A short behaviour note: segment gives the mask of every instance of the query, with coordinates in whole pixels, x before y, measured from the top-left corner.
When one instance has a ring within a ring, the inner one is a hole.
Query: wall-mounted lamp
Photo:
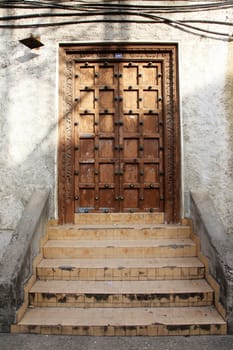
[[[40,41],[40,37],[36,36],[38,37],[32,35],[31,33],[30,37],[20,40],[18,41],[21,43],[31,49],[35,49],[40,47],[45,45]]]

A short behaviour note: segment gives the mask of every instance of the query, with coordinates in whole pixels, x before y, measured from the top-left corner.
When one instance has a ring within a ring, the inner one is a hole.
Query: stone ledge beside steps
[[[220,217],[214,206],[214,205],[207,192],[196,192],[192,191],[190,195],[191,198],[190,202],[191,218],[193,222],[194,232],[199,236],[201,243],[201,252],[207,257],[209,272],[218,283],[220,287],[220,300],[226,311],[228,330],[228,334],[233,334],[233,241],[226,233]]]
[[[0,263],[0,332],[10,332],[10,325],[15,322],[16,315],[16,311],[23,302],[23,287],[32,272],[32,265],[33,259],[39,254],[39,242],[45,232],[48,219],[48,214],[49,190],[35,190],[25,208],[21,218],[12,236],[11,242],[7,246]]]

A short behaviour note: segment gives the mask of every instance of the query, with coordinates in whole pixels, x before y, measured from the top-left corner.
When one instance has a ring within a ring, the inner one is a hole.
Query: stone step
[[[45,258],[100,258],[132,257],[136,258],[137,257],[175,257],[196,256],[197,252],[196,244],[190,239],[149,239],[145,240],[100,240],[96,241],[90,240],[91,241],[77,240],[50,240],[46,242],[43,248],[43,253]]]
[[[203,263],[196,257],[186,257],[182,258],[129,258],[131,259],[123,258],[118,259],[116,258],[106,259],[102,258],[94,259],[96,258],[87,259],[83,258],[79,259],[42,259],[42,260],[37,267],[37,275],[39,279],[48,280],[54,279],[73,280],[137,280],[190,279],[197,279],[204,278],[205,270]]]
[[[195,335],[217,335],[226,334],[226,323],[212,305],[205,307],[189,307],[135,308],[65,308],[53,307],[55,308],[43,307],[29,308],[20,322],[16,325],[12,325],[11,330],[14,333],[62,334],[96,336],[147,336],[180,335],[184,336]]]
[[[116,223],[129,224],[129,223],[136,224],[164,224],[164,213],[151,213],[146,213],[81,213],[75,214],[75,224],[85,225],[88,224],[102,224],[107,225]]]
[[[29,296],[30,305],[34,306],[47,307],[89,307],[142,307],[201,306],[205,306],[213,304],[213,290],[204,279],[202,280],[184,280],[162,281],[69,281],[69,283],[66,281],[36,281],[30,291]]]
[[[120,239],[124,240],[133,239],[144,239],[167,238],[186,238],[190,237],[191,231],[191,226],[172,225],[140,224],[125,224],[99,225],[95,224],[89,225],[66,225],[50,226],[48,229],[48,238],[53,240],[60,239],[82,239],[90,240],[107,239]]]

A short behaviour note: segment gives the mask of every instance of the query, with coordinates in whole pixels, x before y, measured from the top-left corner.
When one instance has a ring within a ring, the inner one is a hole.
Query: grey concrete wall
[[[191,217],[193,221],[195,233],[200,237],[201,243],[201,251],[209,259],[209,271],[218,283],[220,287],[220,301],[223,305],[226,311],[228,326],[228,333],[233,335],[233,253],[233,243],[225,231],[221,220],[213,204],[213,202],[210,198],[208,192],[193,192],[191,195]]]
[[[179,66],[180,76],[181,114],[182,128],[182,147],[183,195],[184,199],[183,212],[185,216],[189,215],[189,190],[208,190],[228,232],[232,234],[233,220],[233,178],[232,174],[233,126],[232,112],[233,108],[233,67],[232,63],[233,45],[229,40],[232,30],[230,27],[200,23],[196,24],[208,30],[227,33],[229,37],[225,37],[191,30],[180,30],[174,26],[165,24],[121,23],[96,23],[92,22],[75,25],[21,29],[0,29],[0,191],[1,204],[0,209],[0,228],[15,228],[26,202],[35,188],[51,188],[50,217],[56,217],[57,141],[58,97],[58,46],[60,42],[95,41],[155,42],[179,42],[180,60]],[[224,10],[163,14],[167,18],[179,20],[189,19],[231,22],[233,18],[233,9]],[[26,37],[31,33],[38,34],[45,46],[39,50],[30,50],[17,41]],[[40,19],[24,20],[25,24],[32,23],[52,22],[58,19]],[[18,14],[21,10],[0,10],[4,14],[14,13]],[[162,1],[155,4],[173,4],[173,1]],[[193,5],[192,1],[181,1],[180,4]],[[122,14],[121,19],[136,19]],[[23,21],[15,21],[14,24],[19,24]],[[68,18],[59,18],[60,22]],[[31,13],[29,9],[24,13]]]
[[[15,322],[16,310],[19,308],[23,301],[23,288],[25,283],[32,274],[32,265],[33,259],[39,254],[39,242],[46,232],[46,226],[48,219],[49,207],[48,203],[49,195],[48,191],[42,190],[37,190],[32,195],[23,212],[23,214],[13,234],[12,239],[0,261],[0,332],[9,332],[11,324]]]
[[[0,230],[0,261],[2,257],[5,252],[6,249],[11,240],[13,232],[12,230]]]

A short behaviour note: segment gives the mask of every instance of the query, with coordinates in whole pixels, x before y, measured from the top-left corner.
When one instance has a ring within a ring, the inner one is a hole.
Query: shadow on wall
[[[51,65],[51,47],[43,48],[39,51],[31,51],[18,42],[17,34],[21,38],[27,36],[26,31],[3,30],[2,34],[8,36],[4,42],[2,54],[5,58],[5,62],[2,66],[1,79],[2,91],[0,140],[1,148],[0,162],[1,172],[0,191],[2,202],[0,210],[0,228],[9,229],[14,229],[30,196],[35,188],[50,188],[52,192],[51,197],[50,209],[51,216],[54,216],[54,197],[56,201],[56,184],[57,130],[58,126],[55,102],[56,98],[56,47],[53,39],[52,48],[54,55],[53,60],[54,66]],[[103,41],[111,35],[112,39],[121,37],[123,29],[121,23],[117,23],[109,27],[104,25],[102,35]],[[45,37],[51,33],[51,28],[38,29]],[[124,31],[130,33],[130,24],[124,27]],[[87,34],[85,30],[79,35],[79,39]],[[53,28],[54,34],[59,28]],[[48,57],[46,60],[46,50],[48,50]]]
[[[10,132],[9,113],[11,107],[10,98],[10,92],[12,81],[16,81],[15,77],[12,71],[12,51],[16,50],[17,44],[12,30],[5,32],[3,29],[2,34],[6,36],[4,41],[1,44],[1,60],[0,71],[1,77],[0,84],[1,88],[0,111],[1,118],[0,121],[0,150],[1,148],[0,157],[1,176],[0,187],[0,196],[1,200],[0,213],[0,228],[9,229],[15,228],[14,227],[9,219],[11,209],[16,217],[16,222],[20,217],[19,212],[23,211],[23,204],[20,200],[16,205],[14,195],[12,192],[12,187],[10,183],[14,186],[14,180],[10,182],[12,168],[7,165],[9,157],[9,145],[10,141],[9,136]],[[8,10],[6,14],[10,14],[10,10]]]
[[[227,72],[225,90],[226,91],[225,96],[225,100],[224,102],[227,115],[228,125],[227,132],[228,130],[228,142],[229,156],[228,160],[227,169],[225,170],[225,174],[228,179],[231,179],[231,183],[229,185],[226,189],[228,196],[232,200],[228,200],[224,220],[228,222],[227,232],[231,234],[232,239],[233,237],[233,212],[232,214],[233,202],[232,204],[233,193],[232,189],[233,189],[232,183],[233,175],[233,97],[232,99],[233,93],[233,63],[232,65],[233,59],[233,43],[231,42],[228,47],[228,51]],[[226,198],[221,199],[224,201]]]
[[[0,131],[1,147],[0,163],[1,165],[1,176],[0,189],[2,204],[0,210],[0,228],[14,229],[29,198],[35,188],[55,187],[51,185],[54,180],[54,147],[52,147],[56,133],[57,123],[51,119],[48,121],[51,108],[45,109],[44,106],[49,104],[45,97],[45,93],[41,93],[41,86],[49,92],[53,87],[47,90],[48,82],[43,83],[43,71],[39,65],[41,59],[39,53],[34,53],[23,47],[16,40],[15,36],[10,39],[10,32],[8,39],[4,41],[7,63],[1,73],[1,82],[3,94],[2,98],[1,121],[2,126]],[[42,108],[43,112],[39,112]]]
[[[20,43],[16,42],[12,32],[8,31],[10,46],[5,42],[4,52],[11,52],[10,44],[14,46],[14,55],[8,59],[6,54],[7,63],[1,78],[3,89],[3,100],[1,108],[2,122],[0,140],[2,153],[0,159],[2,171],[2,178],[0,184],[0,192],[3,203],[0,209],[0,227],[14,228],[28,199],[34,188],[51,187],[53,192],[51,196],[51,215],[54,216],[54,202],[56,202],[56,165],[57,131],[57,115],[55,110],[56,90],[56,63],[54,38],[57,33],[62,33],[61,28],[49,28],[39,29],[44,38],[49,37],[52,44],[48,42],[44,48],[37,52],[20,49],[23,54],[16,55]],[[233,144],[231,114],[233,101],[230,97],[232,93],[232,75],[229,76],[225,94],[222,92],[215,75],[211,81],[206,82],[203,77],[203,84],[198,90],[184,96],[182,103],[183,117],[184,161],[184,172],[185,192],[198,188],[203,187],[209,191],[217,207],[221,207],[222,215],[226,212],[225,217],[228,226],[233,225],[233,216],[230,209],[233,205],[233,194],[230,189],[233,188],[232,173],[233,165],[231,151],[226,152],[229,147],[229,139]],[[105,41],[117,39],[130,40],[132,27],[131,23],[106,23],[103,27],[100,40]],[[79,34],[77,39],[81,40],[89,35],[88,31],[84,30]],[[51,52],[55,53],[51,63]],[[17,71],[21,79],[16,80]],[[69,113],[76,107],[72,105]],[[207,63],[198,61],[199,65]],[[210,65],[205,69],[213,69]],[[74,34],[68,36],[74,39]],[[191,65],[196,65],[194,60]],[[187,201],[184,206],[188,207]]]
[[[232,43],[228,43],[226,49],[226,56],[220,54],[220,58],[213,57],[211,66],[207,66],[203,61],[203,75],[199,77],[197,72],[191,73],[195,76],[195,73],[199,79],[202,78],[195,86],[195,80],[193,80],[193,88],[187,93],[188,88],[184,90],[184,95],[182,103],[183,117],[184,162],[183,166],[184,170],[184,177],[186,200],[186,211],[189,207],[189,194],[190,190],[199,191],[208,191],[224,223],[225,228],[230,234],[233,226],[233,217],[232,213],[233,201],[233,160],[232,156],[233,144],[233,122],[232,118],[233,104],[232,96],[233,90],[233,80],[232,67],[227,59],[227,49],[231,56],[233,48]],[[206,79],[205,72],[207,72],[208,79]],[[185,215],[189,215],[188,211]]]

